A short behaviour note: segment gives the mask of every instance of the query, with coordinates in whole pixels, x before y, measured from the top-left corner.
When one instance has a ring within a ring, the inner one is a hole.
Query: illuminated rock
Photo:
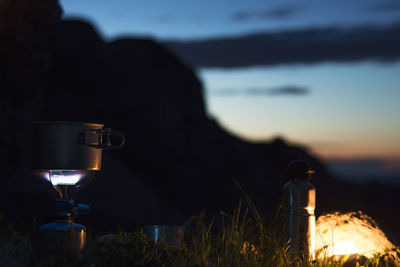
[[[319,217],[316,223],[316,246],[317,254],[321,257],[340,255],[358,254],[370,257],[377,253],[384,253],[388,250],[394,248],[394,245],[388,240],[386,236],[373,220],[373,219],[359,211],[340,214],[339,212],[325,214]]]

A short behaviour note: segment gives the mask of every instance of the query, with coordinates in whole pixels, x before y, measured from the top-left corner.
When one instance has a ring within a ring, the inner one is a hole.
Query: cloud
[[[302,9],[298,6],[291,5],[293,6],[283,6],[279,7],[269,10],[267,10],[261,13],[261,17],[269,19],[270,18],[286,18],[292,16],[300,11]]]
[[[287,86],[278,88],[272,89],[270,89],[270,94],[273,95],[296,95],[300,96],[309,94],[310,92],[309,88],[296,86]]]
[[[254,12],[246,11],[241,10],[241,11],[236,12],[231,15],[231,19],[234,21],[239,22],[246,21],[252,18],[254,18],[255,13]]]
[[[377,12],[396,12],[400,11],[400,1],[396,0],[397,1],[392,0],[390,1],[382,1],[378,3],[376,3],[370,6],[370,11]]]
[[[234,89],[230,88],[226,89],[221,89],[212,93],[215,95],[218,96],[235,96],[239,95],[258,96],[289,96],[287,95],[296,96],[304,96],[309,94],[310,92],[309,88],[298,86],[281,86],[283,87],[269,88],[257,87],[253,88],[239,89]]]
[[[215,67],[226,68],[256,66],[269,66],[283,64],[306,64],[324,62],[351,62],[363,60],[371,60],[385,62],[392,62],[400,59],[400,23],[392,25],[379,27],[366,26],[347,29],[331,27],[327,28],[315,28],[300,30],[295,30],[272,33],[262,33],[252,34],[236,37],[217,38],[206,40],[180,41],[167,41],[162,43],[178,55],[184,62],[194,67]]]
[[[275,19],[286,18],[291,16],[298,12],[301,9],[297,6],[291,5],[293,6],[281,6],[276,8],[263,10],[251,11],[240,10],[232,14],[230,18],[234,21],[238,22],[242,22],[247,21],[251,19]]]

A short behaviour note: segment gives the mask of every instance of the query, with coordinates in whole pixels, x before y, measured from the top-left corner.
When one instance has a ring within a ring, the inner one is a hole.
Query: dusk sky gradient
[[[343,171],[343,164],[339,166],[334,159],[342,158],[357,161],[361,173],[366,170],[365,176],[383,174],[400,174],[400,61],[383,62],[374,60],[364,60],[355,62],[323,62],[311,64],[300,63],[269,66],[252,66],[232,68],[199,68],[195,70],[205,87],[205,101],[209,115],[236,135],[254,141],[269,140],[276,136],[281,136],[290,141],[308,146],[312,152],[332,162],[332,168],[341,167],[344,175],[357,175]],[[251,33],[276,33],[286,30],[299,30],[330,27],[347,29],[365,25],[385,27],[400,22],[400,0],[354,0],[320,1],[316,0],[272,1],[206,0],[202,1],[176,0],[137,1],[125,0],[113,1],[97,0],[60,0],[66,18],[79,17],[92,22],[102,36],[108,41],[123,36],[147,36],[162,41],[179,40],[188,41],[240,36]]]

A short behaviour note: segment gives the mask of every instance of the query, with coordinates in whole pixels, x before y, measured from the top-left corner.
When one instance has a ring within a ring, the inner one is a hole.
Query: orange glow
[[[320,257],[328,257],[336,255],[340,255],[359,254],[367,257],[371,257],[375,254],[384,252],[386,250],[394,248],[394,245],[390,242],[382,231],[378,227],[372,219],[368,216],[359,211],[342,214],[337,212],[324,215],[319,217],[316,223],[316,254]]]

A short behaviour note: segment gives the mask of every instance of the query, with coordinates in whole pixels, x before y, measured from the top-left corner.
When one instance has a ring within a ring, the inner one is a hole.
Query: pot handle
[[[104,129],[96,130],[92,129],[88,129],[82,132],[78,136],[78,143],[85,146],[93,148],[106,150],[117,149],[121,148],[125,143],[125,138],[123,134],[117,131],[113,130],[112,132],[110,128],[102,128]],[[110,139],[111,136],[115,136],[119,137],[119,143],[115,144],[112,144]]]

